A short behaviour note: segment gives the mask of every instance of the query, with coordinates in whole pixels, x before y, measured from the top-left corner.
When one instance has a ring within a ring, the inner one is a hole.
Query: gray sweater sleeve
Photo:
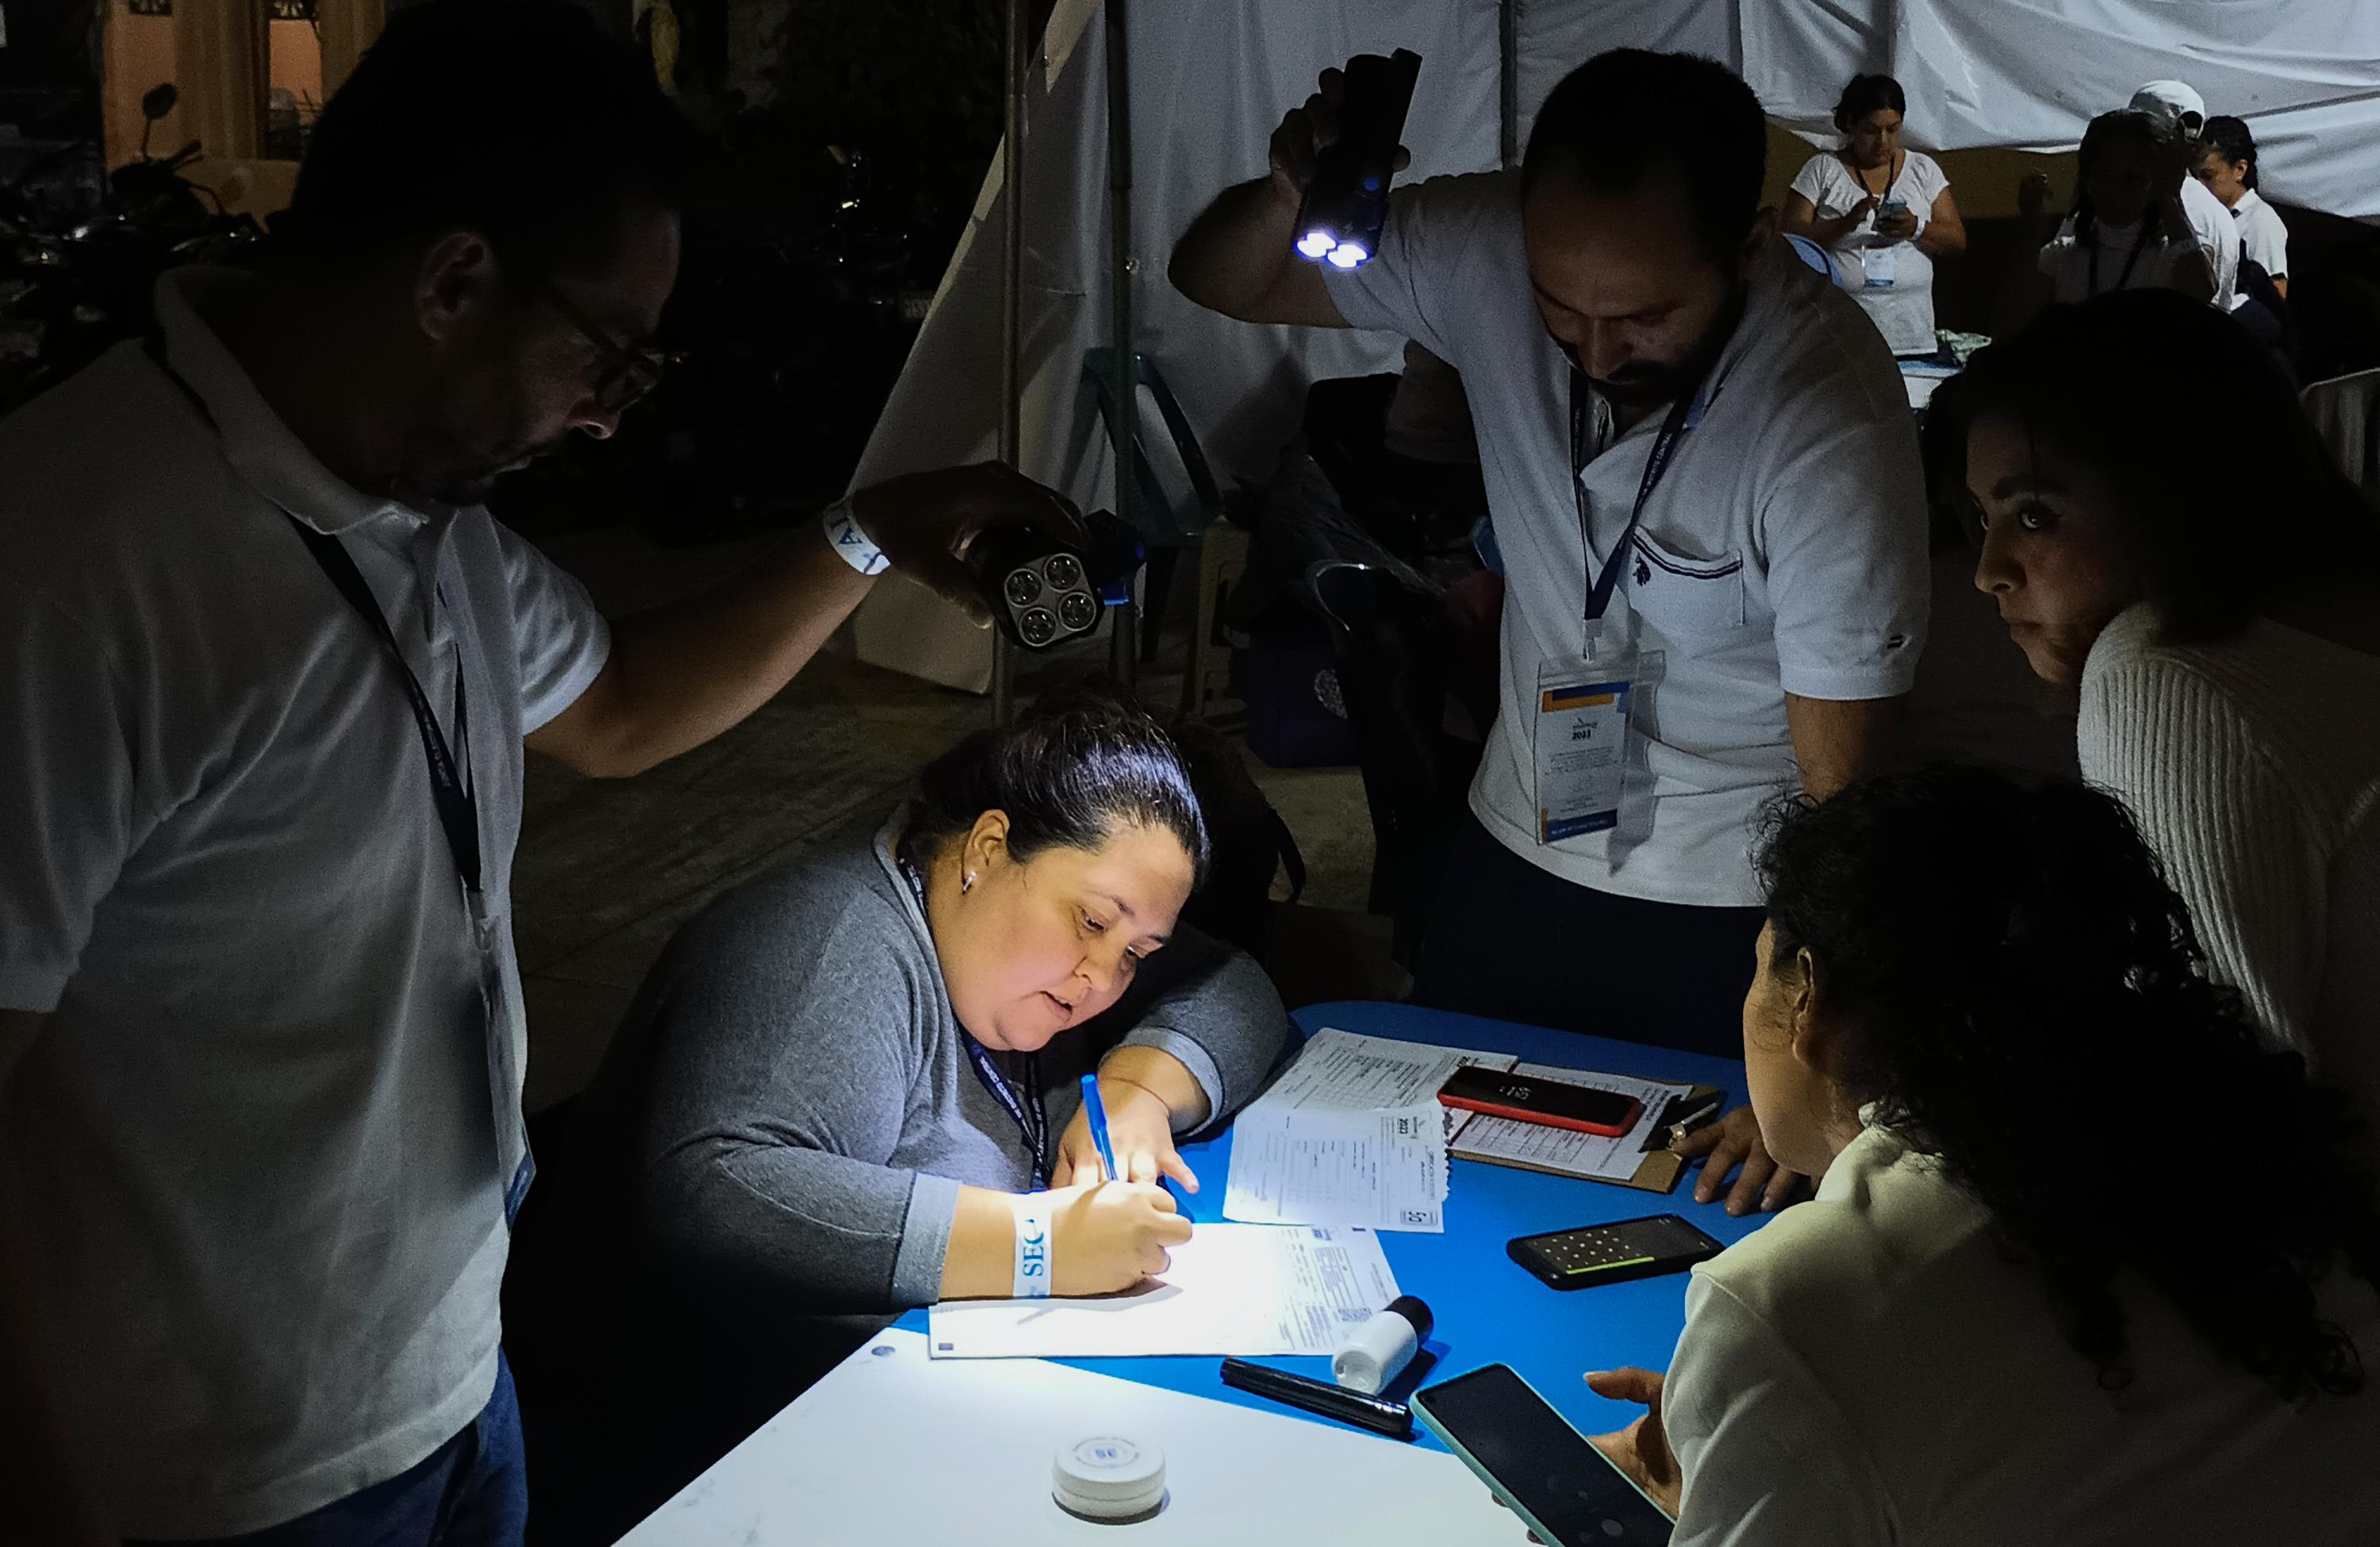
[[[1202,1127],[1219,1127],[1257,1092],[1286,1039],[1289,1017],[1270,980],[1251,957],[1185,925],[1177,929],[1173,942],[1152,957],[1128,997],[1102,1018],[1111,1025],[1120,1019],[1129,1026],[1115,1045],[1150,1046],[1172,1054],[1188,1068],[1208,1098],[1209,1120]]]
[[[971,1078],[947,1044],[957,1033],[921,923],[868,851],[804,866],[730,894],[680,933],[649,991],[639,1029],[653,1049],[640,1149],[642,1227],[673,1272],[724,1278],[802,1312],[884,1311],[936,1299],[959,1191],[970,1170],[954,1176],[901,1163],[918,1154],[997,1153],[1012,1134],[974,1136],[965,1108]],[[1156,1046],[1179,1056],[1205,1090],[1217,1124],[1256,1093],[1286,1037],[1287,1013],[1263,972],[1245,956],[1185,928],[1146,966],[1123,1002],[1049,1051],[1052,1122],[1064,1123],[1062,1071],[1122,1042]]]
[[[791,875],[734,895],[692,924],[673,946],[668,984],[651,1008],[660,1050],[645,1136],[644,1214],[648,1234],[674,1264],[785,1295],[789,1308],[808,1311],[880,1310],[933,1298],[957,1186],[892,1164],[925,1056],[922,1005],[939,992],[920,976],[930,968],[890,902],[863,889],[820,887]]]

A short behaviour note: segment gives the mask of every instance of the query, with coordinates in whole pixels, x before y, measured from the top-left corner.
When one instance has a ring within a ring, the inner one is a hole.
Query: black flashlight
[[[1107,511],[1092,511],[1084,519],[1091,540],[1087,545],[1061,544],[1028,527],[1002,528],[986,533],[970,547],[967,556],[998,626],[1019,646],[1036,652],[1093,631],[1110,603],[1128,599],[1132,578],[1145,560],[1145,548],[1134,530]]]
[[[1305,258],[1348,271],[1366,262],[1378,250],[1396,152],[1422,59],[1411,50],[1398,49],[1393,55],[1361,55],[1351,58],[1343,68],[1344,91],[1339,108],[1340,132],[1334,142],[1320,149],[1299,210],[1295,250]]]

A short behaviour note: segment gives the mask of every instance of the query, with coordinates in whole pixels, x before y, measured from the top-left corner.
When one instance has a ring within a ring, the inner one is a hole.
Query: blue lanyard
[[[1587,595],[1584,617],[1590,623],[1603,618],[1614,595],[1646,504],[1666,471],[1680,441],[1697,417],[1706,376],[1673,403],[1654,443],[1629,520],[1601,573],[1595,576]],[[1588,459],[1585,455],[1585,411],[1581,401],[1584,374],[1574,365],[1571,374],[1572,484],[1577,507],[1584,564],[1591,566],[1590,513],[1581,480]]]
[[[1049,1129],[1038,1057],[1028,1054],[1024,1057],[1024,1089],[1021,1093],[1000,1068],[991,1053],[960,1026],[959,1039],[981,1084],[1016,1125],[1031,1159],[1034,1190],[1046,1190],[1050,1185],[1050,1168]],[[896,863],[917,900],[922,920],[926,909],[926,887],[923,873],[906,853],[897,853]]]

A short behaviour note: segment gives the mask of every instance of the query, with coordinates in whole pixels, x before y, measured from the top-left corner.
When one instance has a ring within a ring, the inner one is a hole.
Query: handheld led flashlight
[[[1349,271],[1366,262],[1378,250],[1395,155],[1421,63],[1418,54],[1401,48],[1392,55],[1361,55],[1350,59],[1344,67],[1345,90],[1339,110],[1340,134],[1332,143],[1320,149],[1300,208],[1294,250],[1306,259]]]
[[[1110,603],[1128,599],[1131,577],[1145,560],[1145,549],[1135,530],[1107,511],[1094,511],[1085,518],[1092,539],[1087,549],[1062,546],[1027,527],[1003,528],[985,534],[970,547],[966,561],[976,569],[982,593],[1002,630],[1024,649],[1038,651],[1093,631]]]

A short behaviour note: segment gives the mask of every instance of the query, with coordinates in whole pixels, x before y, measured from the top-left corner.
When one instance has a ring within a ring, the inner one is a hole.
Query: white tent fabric
[[[1263,171],[1271,128],[1309,92],[1317,71],[1357,53],[1413,47],[1425,61],[1406,130],[1415,177],[1494,166],[1500,149],[1504,8],[1511,6],[1515,114],[1524,129],[1556,80],[1590,55],[1618,45],[1694,51],[1742,71],[1776,121],[1821,142],[1841,82],[1862,69],[1891,72],[1908,91],[1911,140],[1925,148],[2071,149],[2091,116],[2121,104],[2146,79],[2180,78],[2254,128],[2268,195],[2344,215],[2380,219],[2380,4],[2331,0],[1841,0],[1821,6],[1675,0],[1166,0],[1130,6],[1135,347],[1158,361],[1220,478],[1260,473],[1291,428],[1312,379],[1396,369],[1397,340],[1238,324],[1189,306],[1163,275],[1172,242],[1218,190]],[[1110,342],[1105,48],[1099,0],[1057,0],[1027,110],[1022,469],[1090,506],[1111,504],[1109,458],[1079,385],[1084,350]],[[994,455],[1000,419],[1002,188],[996,156],[976,209],[854,482]],[[853,626],[862,658],[979,692],[990,683],[990,639],[917,586],[880,587]]]
[[[1774,119],[1814,137],[1831,132],[1830,113],[1841,82],[1856,68],[1882,69],[1900,79],[1909,97],[1912,139],[1929,148],[2072,149],[2090,116],[2125,104],[2135,89],[2151,79],[2180,79],[2200,91],[2210,113],[2245,118],[2257,140],[2264,192],[2279,201],[2358,218],[2380,217],[2380,6],[2350,0],[1879,0],[1840,6],[1747,5],[1737,61]]]

